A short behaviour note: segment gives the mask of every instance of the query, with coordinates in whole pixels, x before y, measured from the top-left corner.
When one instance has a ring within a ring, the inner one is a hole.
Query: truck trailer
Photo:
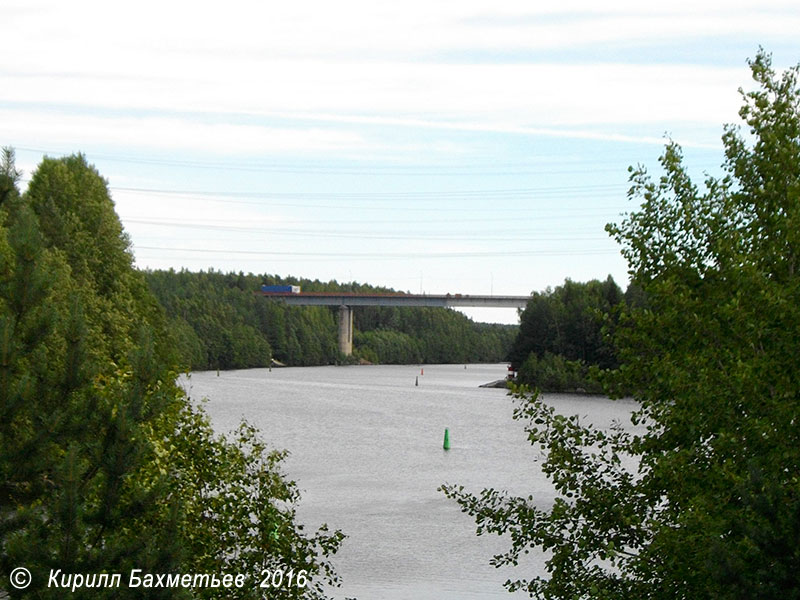
[[[262,285],[260,290],[264,293],[277,293],[285,294],[287,293],[296,294],[300,293],[301,289],[300,286],[286,285]]]

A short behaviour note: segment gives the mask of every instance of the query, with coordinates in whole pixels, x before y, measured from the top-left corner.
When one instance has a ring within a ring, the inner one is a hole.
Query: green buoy
[[[449,429],[445,428],[444,434],[443,449],[445,450],[450,450]]]

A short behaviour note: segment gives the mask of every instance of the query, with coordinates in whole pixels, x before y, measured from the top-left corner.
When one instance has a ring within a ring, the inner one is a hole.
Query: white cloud
[[[189,151],[204,147],[218,153],[260,153],[341,151],[350,149],[357,150],[364,146],[364,141],[356,132],[321,128],[290,128],[203,122],[184,118],[111,116],[67,115],[50,111],[0,109],[0,122],[4,122],[3,133],[9,140],[30,140],[30,144],[57,144],[80,149],[89,144],[121,145],[140,148],[154,146],[164,149]]]
[[[638,139],[624,130],[626,125],[653,124],[650,129],[657,138],[667,124],[693,123],[700,124],[734,120],[740,99],[735,90],[742,77],[742,69],[717,69],[693,66],[666,66],[657,71],[641,65],[472,65],[312,63],[274,62],[263,67],[259,80],[244,75],[257,69],[252,65],[241,65],[226,74],[218,64],[219,78],[206,77],[166,87],[158,80],[83,78],[7,77],[5,99],[28,108],[0,112],[10,139],[28,139],[46,135],[60,142],[82,143],[87,140],[171,148],[196,148],[203,143],[220,152],[351,151],[379,145],[361,128],[366,125],[482,131],[611,139]],[[255,122],[279,121],[281,126],[209,122],[208,112],[217,120],[246,115]],[[56,113],[34,104],[56,99],[70,110]],[[98,115],[69,113],[77,107],[88,113],[103,109]],[[132,109],[145,112],[138,118],[123,113]],[[162,111],[180,116],[153,116],[146,113]],[[328,122],[319,127],[309,127],[308,121]]]
[[[789,2],[678,2],[642,11],[640,3],[571,1],[540,6],[527,2],[494,3],[466,1],[384,3],[371,1],[271,3],[236,1],[223,5],[145,0],[123,5],[101,1],[11,3],[0,32],[15,52],[0,59],[0,101],[26,107],[18,112],[9,107],[2,115],[16,132],[24,127],[30,136],[44,135],[45,123],[54,139],[73,143],[91,139],[180,149],[211,141],[221,151],[261,152],[346,150],[386,151],[387,140],[368,139],[363,125],[446,129],[643,141],[626,127],[644,125],[656,137],[676,124],[714,124],[735,120],[739,99],[736,90],[746,76],[746,66],[727,68],[711,65],[594,63],[589,51],[580,62],[567,64],[534,60],[535,52],[657,42],[684,44],[689,37],[758,33],[765,36],[790,36],[800,29],[800,16]],[[511,58],[506,64],[470,62],[470,56],[487,50]],[[63,112],[57,119],[35,105],[87,112],[90,116]],[[223,121],[246,115],[255,123],[210,124],[209,115]],[[464,53],[458,65],[446,62],[447,53]],[[326,122],[323,126],[309,129],[308,122]]]
[[[683,1],[643,8],[641,2],[563,2],[548,5],[528,2],[438,1],[409,0],[405,2],[346,1],[332,2],[269,2],[233,0],[225,4],[143,0],[136,3],[111,3],[103,1],[43,2],[32,5],[40,12],[14,12],[9,40],[40,52],[28,52],[19,60],[53,64],[60,69],[85,65],[159,70],[164,55],[204,61],[219,55],[232,61],[249,58],[312,57],[321,59],[346,55],[365,58],[393,56],[402,60],[457,49],[532,49],[658,39],[683,39],[688,35],[703,35],[755,33],[766,35],[795,35],[800,17],[793,2],[731,2]],[[48,48],[61,48],[58,54],[49,53]]]
[[[5,0],[0,11],[0,35],[9,51],[0,56],[0,143],[56,151],[90,150],[108,159],[113,187],[232,190],[245,189],[324,194],[403,191],[537,187],[542,180],[553,186],[609,184],[631,159],[618,153],[621,144],[582,143],[608,140],[663,145],[662,132],[679,130],[683,146],[717,147],[721,123],[737,120],[738,86],[748,87],[747,48],[734,67],[712,61],[751,39],[792,49],[800,23],[795,1],[678,0],[653,6],[636,1],[563,0],[557,3],[485,0],[292,2],[232,1],[223,4],[146,0],[122,4],[99,0]],[[220,254],[141,251],[141,265],[241,268],[267,272],[275,262],[297,275],[381,282],[416,289],[423,268],[426,280],[452,277],[446,291],[466,292],[493,279],[495,291],[512,281],[522,293],[564,280],[625,273],[621,259],[598,254],[573,231],[575,214],[565,210],[561,196],[549,199],[555,217],[546,226],[570,239],[570,253],[553,258],[536,246],[498,245],[510,258],[340,261],[287,255],[268,257],[224,253],[267,248],[249,236],[183,229],[174,231],[131,221],[131,230],[139,246],[213,248]],[[340,224],[368,210],[335,209],[217,202],[207,196],[173,197],[129,190],[114,190],[121,215],[226,220],[239,222],[323,220],[333,213]],[[401,164],[432,165],[436,157],[480,166],[473,174],[466,167],[445,178],[405,177]],[[488,200],[464,207],[496,212],[514,223],[531,218],[524,198],[512,203]],[[297,167],[296,171],[201,169],[199,164],[269,164],[273,161]],[[542,174],[485,178],[494,167],[540,164]],[[370,252],[378,246],[342,238],[327,245],[332,251]],[[349,158],[353,173],[331,175],[307,164],[326,165],[330,159]],[[408,237],[409,252],[463,249],[454,243],[420,244]],[[321,240],[311,235],[294,240],[291,249],[317,248]],[[377,158],[394,160],[384,172],[356,163]],[[432,213],[442,231],[457,229],[445,213]],[[398,212],[369,212],[390,223]],[[578,194],[574,205],[591,209],[591,201]],[[602,216],[587,220],[602,234]],[[612,175],[596,169],[599,157]],[[528,247],[534,256],[513,257]],[[692,49],[707,51],[693,61]]]

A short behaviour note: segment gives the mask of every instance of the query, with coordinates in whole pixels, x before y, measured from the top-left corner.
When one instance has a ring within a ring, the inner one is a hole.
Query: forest
[[[308,585],[274,591],[273,597],[322,598],[324,587],[339,581],[330,561],[345,536],[324,526],[308,532],[294,519],[299,490],[280,470],[285,453],[270,449],[247,423],[228,436],[215,435],[204,412],[175,383],[179,370],[263,367],[275,360],[290,365],[340,364],[349,360],[386,363],[498,362],[515,352],[528,364],[539,348],[525,345],[540,340],[535,315],[542,300],[551,308],[569,304],[573,317],[557,318],[545,350],[589,363],[603,360],[604,347],[597,337],[595,311],[611,306],[621,295],[613,282],[571,284],[534,296],[523,316],[523,327],[476,323],[452,309],[364,307],[355,312],[355,355],[351,358],[338,354],[335,314],[327,307],[290,307],[255,294],[262,284],[290,284],[311,291],[392,292],[371,286],[238,273],[137,270],[129,241],[116,214],[106,182],[81,154],[42,161],[22,193],[12,150],[4,148],[0,170],[0,555],[0,574],[6,579],[20,563],[30,570],[33,582],[27,589],[7,589],[10,598],[60,598],[74,573],[125,573],[136,567],[147,573],[256,573],[271,566],[292,567]],[[256,587],[167,591],[153,597],[256,598]],[[135,598],[135,589],[116,588],[72,590],[74,598]],[[56,587],[45,585],[56,568],[63,575]],[[583,326],[570,324],[578,314]]]
[[[621,246],[633,281],[624,294],[614,281],[570,282],[532,295],[518,329],[477,324],[451,311],[373,309],[356,316],[358,358],[384,362],[510,359],[533,386],[577,388],[587,377],[615,399],[633,393],[632,426],[598,427],[576,415],[561,415],[526,384],[513,389],[516,419],[523,421],[529,441],[541,451],[540,467],[552,484],[544,500],[489,488],[473,492],[454,482],[442,485],[443,493],[475,520],[478,534],[503,534],[510,548],[494,557],[493,565],[515,567],[528,552],[543,556],[544,572],[520,573],[505,586],[540,599],[800,599],[800,370],[797,362],[800,319],[800,66],[777,73],[763,50],[750,63],[756,90],[742,93],[741,125],[724,128],[724,177],[693,183],[679,145],[669,140],[660,159],[662,174],[655,178],[642,167],[630,168],[631,196],[639,207],[606,228]],[[0,161],[0,598],[35,599],[86,598],[142,598],[137,588],[82,585],[91,574],[178,573],[257,574],[265,569],[291,566],[304,583],[270,589],[270,598],[321,599],[339,580],[331,562],[345,535],[324,525],[311,532],[295,520],[299,489],[281,470],[285,452],[271,450],[247,423],[228,436],[215,435],[205,414],[175,383],[179,369],[265,365],[273,356],[298,365],[336,363],[334,314],[321,308],[294,309],[259,300],[253,292],[263,283],[300,284],[311,290],[338,284],[239,274],[139,271],[104,180],[82,155],[43,159],[23,192],[12,149],[4,149]],[[262,599],[257,586],[174,586],[148,590],[146,598]],[[24,587],[7,585],[22,564],[31,576]]]
[[[339,580],[329,560],[345,536],[324,526],[310,532],[294,519],[299,490],[282,472],[283,452],[271,450],[247,423],[226,437],[215,434],[205,414],[176,384],[182,349],[176,353],[170,321],[148,287],[144,274],[134,268],[130,243],[115,212],[106,182],[82,155],[43,159],[22,194],[12,149],[4,149],[0,166],[0,597],[48,599],[149,598],[255,599],[264,597],[253,579],[264,569],[294,569],[296,584],[270,590],[270,598],[323,598],[323,587]],[[177,585],[144,591],[125,585],[133,568],[148,574],[247,574],[246,585],[189,587]],[[21,565],[28,571],[25,585],[6,587],[12,574],[18,578]],[[114,573],[126,579],[122,585],[108,585]]]
[[[518,372],[517,383],[532,386],[542,391],[603,393],[600,372],[619,368],[619,362],[612,339],[620,314],[628,306],[642,306],[645,302],[644,292],[634,283],[623,292],[610,276],[604,281],[594,280],[584,283],[568,280],[562,285],[539,292],[534,292],[521,316],[520,328],[507,357],[514,371]]]
[[[262,284],[299,285],[305,291],[391,293],[395,290],[354,283],[344,284],[286,277],[207,271],[197,272],[168,270],[144,272],[144,276],[153,294],[164,308],[182,368],[199,370],[268,367],[273,360],[289,366],[303,366],[365,362],[386,364],[499,362],[505,359],[518,330],[517,326],[476,323],[458,311],[436,308],[360,307],[354,311],[354,353],[352,357],[343,356],[338,351],[336,312],[330,307],[292,307],[256,294]]]
[[[800,348],[800,66],[777,73],[762,50],[750,63],[756,90],[741,93],[743,126],[725,127],[723,178],[706,177],[703,188],[692,181],[680,146],[669,140],[660,159],[662,174],[655,178],[642,167],[630,168],[631,197],[639,207],[606,228],[622,248],[633,281],[624,294],[613,280],[566,283],[533,295],[517,328],[476,324],[452,311],[373,309],[356,316],[358,359],[384,362],[497,360],[506,355],[533,386],[576,388],[598,380],[609,395],[636,405],[630,426],[601,427],[558,412],[526,384],[514,389],[515,418],[523,421],[529,441],[541,451],[539,465],[552,484],[542,499],[489,488],[473,492],[456,483],[443,484],[442,492],[476,521],[477,534],[502,534],[510,547],[492,559],[496,567],[517,567],[523,554],[540,553],[546,571],[509,577],[505,587],[540,599],[800,599]],[[74,574],[173,573],[259,574],[263,569],[292,567],[304,583],[270,589],[270,598],[322,599],[327,586],[340,581],[331,562],[345,535],[324,525],[311,532],[295,520],[299,489],[281,470],[286,453],[270,449],[247,423],[228,436],[215,435],[204,412],[175,384],[179,369],[267,365],[273,356],[294,365],[338,363],[333,313],[321,308],[293,309],[255,297],[261,283],[299,284],[312,291],[338,285],[258,275],[138,270],[105,181],[82,154],[42,160],[23,193],[12,150],[4,149],[0,161],[0,598],[33,599],[87,598],[263,599],[256,585],[141,590],[124,586],[75,586]],[[25,586],[6,585],[23,564],[31,577]]]

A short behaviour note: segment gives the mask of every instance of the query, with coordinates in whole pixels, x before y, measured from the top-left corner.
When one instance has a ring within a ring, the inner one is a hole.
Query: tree
[[[78,586],[68,594],[75,598],[256,598],[263,597],[255,579],[264,567],[276,565],[303,572],[309,585],[276,589],[273,597],[320,598],[323,584],[337,581],[326,557],[337,550],[343,535],[323,529],[308,536],[295,518],[297,487],[279,471],[281,453],[271,452],[246,425],[233,440],[216,437],[204,417],[177,386],[163,312],[148,291],[142,274],[133,269],[130,249],[102,177],[80,156],[45,160],[32,177],[30,189],[20,198],[12,153],[6,151],[0,175],[0,449],[0,598],[62,598],[71,583]],[[75,583],[72,575],[128,574],[134,568],[153,574],[204,572],[221,576],[233,570],[251,579],[242,590],[159,587],[144,591],[124,585],[99,588]],[[21,591],[7,586],[12,569],[24,565],[32,574],[31,585]],[[51,569],[56,571],[57,588],[49,585]],[[260,351],[270,352],[265,342]]]
[[[679,147],[670,141],[661,159],[664,175],[654,182],[643,168],[632,169],[630,196],[643,202],[639,209],[608,229],[622,245],[634,284],[640,287],[646,300],[626,308],[614,337],[621,369],[606,376],[611,393],[631,388],[641,407],[632,418],[646,429],[636,436],[619,428],[604,431],[558,414],[532,393],[518,389],[516,418],[526,419],[530,440],[548,452],[543,468],[559,493],[551,509],[539,507],[534,498],[516,498],[492,489],[475,495],[453,485],[444,491],[478,520],[478,532],[511,533],[512,549],[494,559],[497,564],[514,564],[522,553],[537,548],[548,552],[548,576],[509,582],[510,589],[524,589],[538,598],[796,598],[800,596],[800,374],[797,364],[800,336],[800,279],[797,270],[800,230],[800,113],[799,66],[777,75],[762,50],[750,64],[758,89],[744,94],[740,114],[750,131],[727,125],[723,138],[726,176],[706,179],[703,192],[689,179]]]
[[[356,332],[355,343],[358,348],[359,356],[371,362],[379,362],[383,364],[411,364],[420,362],[420,356],[419,343],[408,335],[400,332],[389,330],[374,330],[366,332]]]
[[[602,334],[604,316],[613,311],[623,300],[622,292],[610,275],[604,282],[593,280],[582,284],[567,279],[564,284],[553,289],[548,288],[545,292],[533,294],[521,316],[520,329],[508,356],[516,371],[532,352],[541,359],[547,351],[573,361],[577,360],[607,368],[615,365],[615,359]]]
[[[163,312],[148,290],[142,273],[134,269],[130,241],[116,213],[106,182],[82,154],[59,158],[45,158],[34,172],[23,198],[25,205],[36,214],[44,247],[63,257],[71,270],[71,279],[77,283],[75,292],[84,306],[89,334],[93,341],[87,350],[98,358],[124,362],[142,323],[155,331],[153,339],[158,360],[166,366],[175,360],[168,340]]]
[[[141,480],[141,470],[152,457],[153,444],[146,434],[153,415],[159,413],[171,398],[158,378],[164,373],[155,363],[147,328],[103,346],[126,350],[117,363],[89,348],[89,331],[98,318],[72,275],[72,268],[61,251],[48,247],[34,211],[13,192],[0,211],[0,460],[0,568],[4,587],[11,569],[24,564],[34,574],[31,586],[23,591],[9,590],[11,597],[59,598],[64,592],[47,587],[49,569],[60,569],[67,573],[86,573],[136,568],[171,571],[179,567],[181,552],[174,542],[177,524],[159,504],[166,477]],[[136,597],[132,591],[108,590],[77,591],[74,597]]]
[[[6,203],[6,200],[12,200],[18,196],[17,184],[21,176],[21,172],[15,168],[15,154],[13,149],[6,147],[2,148],[2,158],[0,164],[0,206]]]
[[[579,389],[598,391],[600,385],[589,376],[590,367],[611,368],[618,364],[603,328],[613,327],[615,320],[609,314],[614,314],[623,299],[623,294],[610,275],[604,282],[594,280],[584,283],[578,283],[567,279],[563,285],[532,295],[521,317],[519,332],[508,354],[513,369],[518,372],[517,381],[548,391],[572,391]]]

